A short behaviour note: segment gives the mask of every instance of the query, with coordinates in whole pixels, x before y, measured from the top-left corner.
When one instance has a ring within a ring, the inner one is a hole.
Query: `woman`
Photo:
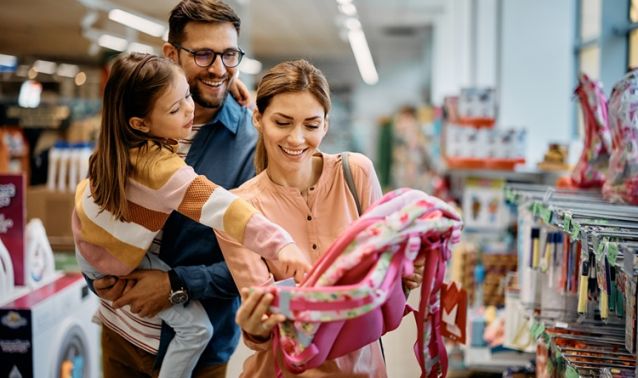
[[[258,175],[233,192],[244,198],[265,215],[285,228],[314,264],[332,243],[358,216],[356,203],[346,184],[339,155],[326,154],[319,151],[319,147],[329,127],[328,116],[331,105],[327,80],[320,71],[305,60],[283,62],[270,70],[261,80],[257,89],[256,108],[253,114],[253,123],[260,135],[257,145],[255,164]],[[267,315],[267,309],[273,296],[260,290],[249,291],[248,287],[265,285],[289,278],[277,262],[265,261],[231,240],[218,238],[231,272],[237,285],[242,291],[242,304],[235,318],[243,331],[247,346],[256,352],[245,361],[242,377],[274,377],[274,359],[270,337],[274,326],[284,320],[281,315]],[[379,342],[375,342],[349,354],[326,362],[318,368],[303,372],[302,377],[387,377]],[[363,212],[382,195],[381,189],[372,162],[362,154],[351,154],[349,161]],[[404,281],[404,288],[414,288],[421,283],[422,262],[418,262],[415,274]],[[285,377],[294,376],[285,370]]]

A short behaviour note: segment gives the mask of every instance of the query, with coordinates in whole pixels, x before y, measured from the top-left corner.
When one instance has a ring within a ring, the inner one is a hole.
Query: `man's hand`
[[[239,104],[246,107],[250,107],[251,103],[251,98],[250,93],[248,89],[244,83],[237,77],[231,84],[229,89],[231,94]]]
[[[126,305],[130,305],[130,311],[135,314],[141,317],[153,317],[166,308],[170,307],[169,297],[171,288],[167,272],[156,270],[138,270],[130,274],[121,278],[135,282],[120,298],[113,302],[113,307],[118,308]]]
[[[284,274],[288,277],[292,276],[295,280],[298,283],[302,281],[306,272],[310,271],[312,267],[308,258],[294,243],[290,243],[277,252],[277,259],[283,266]]]
[[[132,286],[135,282],[130,282],[125,279],[119,278],[115,276],[107,276],[100,279],[93,280],[93,286],[96,294],[101,298],[110,301],[114,301],[121,297],[130,287],[126,286]]]

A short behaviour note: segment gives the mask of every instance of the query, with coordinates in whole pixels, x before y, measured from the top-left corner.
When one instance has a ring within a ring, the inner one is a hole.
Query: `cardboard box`
[[[74,246],[71,225],[71,216],[74,205],[74,192],[66,192],[52,191],[43,186],[34,186],[27,189],[27,220],[37,218],[41,219],[45,228],[51,246],[54,251],[70,252],[74,251]]]

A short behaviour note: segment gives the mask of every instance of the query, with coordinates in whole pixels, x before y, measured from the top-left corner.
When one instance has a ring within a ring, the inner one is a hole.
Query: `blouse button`
[[[314,187],[310,187],[309,190],[312,191],[314,190]]]
[[[312,218],[309,214],[307,217],[308,222],[309,221],[313,220],[312,219]]]
[[[315,244],[313,244],[312,247],[313,250],[316,250],[317,249],[317,245]]]

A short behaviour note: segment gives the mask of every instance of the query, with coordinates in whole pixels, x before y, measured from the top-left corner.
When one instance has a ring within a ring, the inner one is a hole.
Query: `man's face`
[[[201,67],[196,64],[191,53],[183,49],[174,48],[166,54],[180,65],[184,71],[190,87],[190,91],[197,107],[210,110],[216,110],[220,108],[228,92],[229,87],[236,75],[238,67],[230,68],[225,67],[220,56],[216,56],[214,62],[208,67]],[[183,48],[195,51],[205,49],[220,53],[228,49],[238,49],[238,38],[237,31],[231,23],[201,23],[189,22],[184,29],[184,39],[181,44]]]

